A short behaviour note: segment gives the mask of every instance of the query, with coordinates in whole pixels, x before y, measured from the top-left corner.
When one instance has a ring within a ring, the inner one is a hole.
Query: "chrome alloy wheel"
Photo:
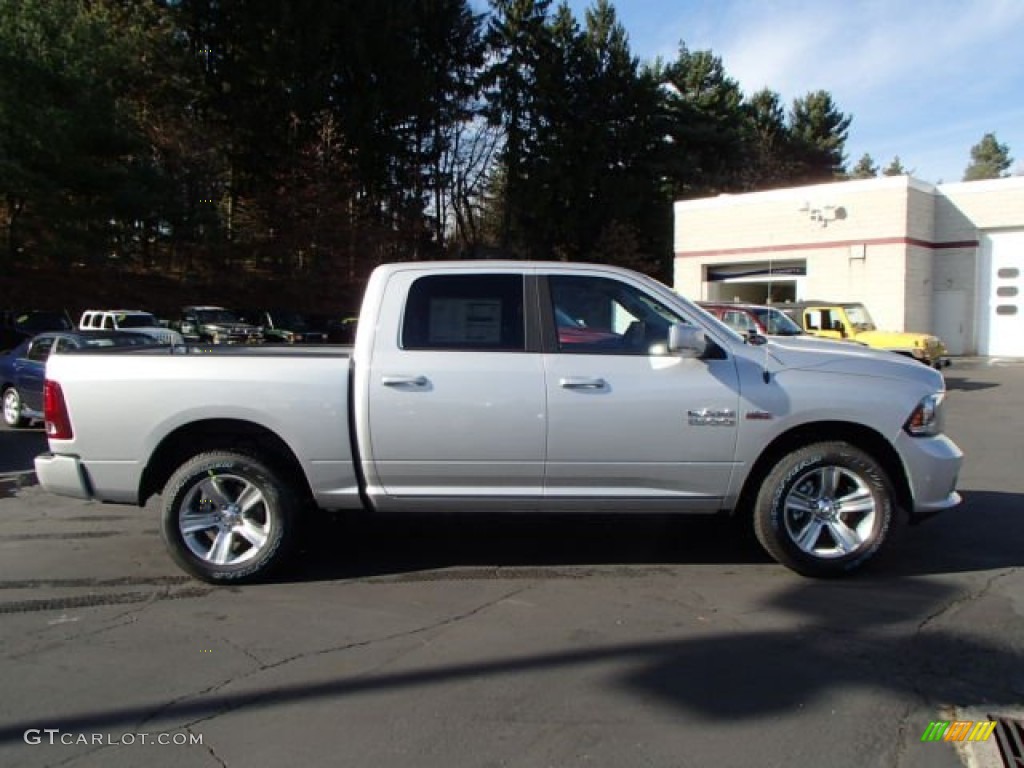
[[[869,540],[876,526],[878,515],[876,499],[866,480],[852,470],[832,465],[812,469],[799,477],[783,500],[783,515],[786,532],[800,550],[817,558],[830,559],[843,557],[856,552]]]
[[[182,539],[192,554],[206,562],[220,566],[242,564],[257,556],[267,543],[271,530],[271,517],[264,494],[249,481],[237,475],[227,474],[212,474],[193,486],[181,502],[178,525]]]
[[[20,394],[12,387],[6,390],[3,394],[3,413],[4,421],[10,426],[16,426],[20,424],[22,420]]]

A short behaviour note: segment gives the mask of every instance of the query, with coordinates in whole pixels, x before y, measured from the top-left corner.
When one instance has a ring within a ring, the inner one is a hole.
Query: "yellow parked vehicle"
[[[788,315],[809,334],[827,338],[855,341],[875,349],[886,350],[905,355],[938,369],[950,364],[947,350],[943,342],[937,336],[921,333],[880,330],[876,327],[865,305],[857,302],[834,302],[809,301],[796,303],[773,305]]]

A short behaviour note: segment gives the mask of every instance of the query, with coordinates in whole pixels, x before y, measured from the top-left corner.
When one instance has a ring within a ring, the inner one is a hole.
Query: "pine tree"
[[[884,176],[891,177],[896,176],[909,175],[910,172],[903,166],[899,156],[894,156],[893,160],[890,163],[882,172]]]
[[[747,142],[749,159],[744,188],[752,190],[769,188],[784,185],[790,178],[790,141],[783,108],[779,94],[766,88],[754,94],[744,104],[747,117]]]
[[[790,133],[792,138],[797,166],[797,179],[805,182],[826,181],[843,174],[845,161],[844,149],[852,117],[845,115],[838,110],[828,92],[819,89],[795,100],[790,115]]]
[[[875,165],[872,157],[869,153],[864,153],[858,162],[854,167],[850,174],[851,179],[865,179],[877,177],[880,169]]]
[[[1009,155],[1009,147],[998,142],[994,133],[985,133],[980,142],[971,148],[971,162],[965,170],[963,180],[965,181],[1000,178],[1008,175],[1008,170],[1012,163],[1012,159]]]

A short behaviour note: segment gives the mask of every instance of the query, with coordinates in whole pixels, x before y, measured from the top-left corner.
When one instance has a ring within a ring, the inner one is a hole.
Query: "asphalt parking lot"
[[[1020,719],[1024,706],[1024,478],[1020,457],[1024,424],[1024,361],[961,360],[948,371],[947,431],[965,451],[961,507],[909,530],[889,557],[861,577],[838,581],[804,580],[770,561],[750,539],[725,521],[666,517],[393,517],[377,520],[324,519],[306,531],[301,559],[279,583],[217,589],[182,576],[165,553],[157,532],[156,502],[141,510],[54,498],[31,484],[31,457],[46,446],[41,430],[0,433],[0,764],[4,766],[531,766],[1000,766],[995,740],[965,748],[920,740],[933,720]]]

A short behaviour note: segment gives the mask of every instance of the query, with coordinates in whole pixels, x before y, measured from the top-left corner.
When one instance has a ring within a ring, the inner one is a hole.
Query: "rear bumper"
[[[59,495],[82,499],[93,499],[92,489],[83,466],[76,456],[58,455],[47,452],[36,457],[34,461],[35,471],[40,485],[47,491]]]

